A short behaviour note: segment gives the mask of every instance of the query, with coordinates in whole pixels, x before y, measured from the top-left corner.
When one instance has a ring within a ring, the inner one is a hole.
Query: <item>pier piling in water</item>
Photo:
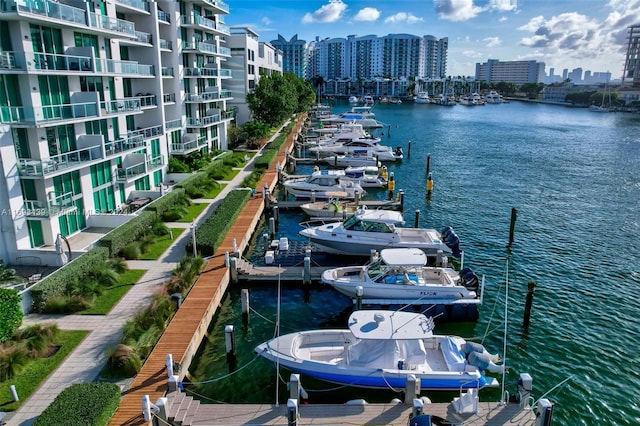
[[[276,232],[275,219],[272,217],[270,217],[268,223],[270,236],[272,239],[275,238]]]
[[[361,310],[362,308],[362,299],[364,291],[364,290],[363,286],[357,286],[356,289],[356,310]]]
[[[411,152],[411,148],[412,142],[410,141],[408,141],[407,156],[407,158],[410,158]]]
[[[430,154],[427,155],[426,168],[426,175],[428,176],[430,172]]]
[[[242,289],[241,292],[241,308],[242,314],[243,324],[247,325],[249,321],[249,314],[250,306],[249,299],[250,301],[249,294],[249,289]]]
[[[307,285],[311,284],[311,260],[310,255],[306,254],[303,261],[304,265],[303,272],[303,284]]]
[[[232,369],[235,362],[236,352],[236,346],[234,326],[232,325],[226,325],[225,328],[225,345],[227,360],[230,367]]]
[[[395,185],[395,183],[394,172],[390,172],[389,175],[388,187],[389,195],[389,199],[392,200],[394,195]]]
[[[237,261],[237,257],[230,257],[229,262],[230,281],[234,284],[238,283]]]
[[[300,375],[298,374],[291,374],[290,377],[290,387],[289,385],[290,392],[290,396],[288,396],[292,399],[299,399],[301,385],[300,387]]]
[[[426,186],[426,190],[427,190],[426,194],[428,199],[430,199],[432,195],[433,187],[433,181],[431,173],[429,173],[428,176]]]
[[[534,294],[536,285],[535,281],[528,281],[528,288],[527,292],[524,312],[523,325],[524,329],[528,328],[530,322],[530,318],[533,299]]]
[[[415,212],[415,215],[414,228],[419,228],[420,212],[420,211],[418,208]]]
[[[420,378],[412,374],[411,374],[406,377],[405,396],[405,404],[412,404],[414,400],[418,397],[421,389],[421,383]],[[400,363],[404,361],[399,361]]]
[[[512,245],[514,240],[514,236],[515,224],[517,217],[517,210],[516,208],[512,208],[511,213],[510,227],[509,234],[509,241],[506,247],[510,249]]]

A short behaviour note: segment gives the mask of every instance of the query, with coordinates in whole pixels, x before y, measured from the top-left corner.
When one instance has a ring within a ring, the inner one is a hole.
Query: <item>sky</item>
[[[474,76],[476,64],[492,59],[503,61],[532,60],[546,63],[546,74],[554,67],[556,75],[561,75],[563,69],[572,70],[579,67],[594,72],[610,72],[614,80],[622,75],[627,42],[627,26],[640,23],[640,0],[318,0],[225,0],[231,12],[224,18],[228,26],[248,26],[258,33],[260,41],[268,42],[277,39],[279,34],[288,40],[295,36],[308,42],[317,39],[355,36],[398,34],[429,35],[439,38],[448,37],[447,75]]]

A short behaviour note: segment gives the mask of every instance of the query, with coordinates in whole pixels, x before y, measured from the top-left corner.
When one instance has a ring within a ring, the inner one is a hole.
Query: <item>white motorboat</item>
[[[351,153],[339,155],[335,155],[324,157],[323,160],[328,164],[337,167],[345,167],[380,166],[378,159],[367,150],[355,150]]]
[[[373,105],[375,102],[374,97],[370,95],[366,95],[363,97],[363,101],[365,105]]]
[[[345,180],[350,180],[359,183],[364,188],[382,188],[387,186],[388,182],[388,174],[386,170],[386,166],[379,168],[375,166],[351,166],[344,169],[345,175]]]
[[[422,91],[417,94],[414,100],[415,103],[420,104],[427,104],[431,103],[431,100],[428,94],[428,92],[424,91]]]
[[[409,228],[400,227],[404,222],[401,212],[386,210],[361,210],[343,222],[339,222],[317,226],[309,226],[298,233],[307,238],[316,249],[330,254],[364,256],[370,256],[372,249],[379,252],[387,248],[419,248],[429,255],[436,255],[440,251],[445,254],[459,255],[459,239],[450,227],[445,228],[442,234],[435,229]]]
[[[414,248],[384,249],[376,259],[364,266],[351,266],[328,269],[322,275],[321,280],[347,296],[356,299],[360,286],[362,293],[358,295],[364,300],[371,299],[390,301],[391,300],[404,304],[413,303],[441,305],[467,304],[478,305],[482,302],[482,287],[476,274],[468,268],[464,268],[459,272],[446,265],[446,260],[443,266],[427,266],[427,257],[422,250]]]
[[[484,99],[486,104],[499,104],[504,103],[503,97],[497,92],[495,90],[491,90],[490,92],[485,95]]]
[[[329,199],[331,200],[312,202],[303,204],[299,207],[303,210],[303,212],[312,218],[334,218],[341,219],[352,216],[359,208],[363,208],[363,206],[357,206],[344,200],[340,201],[336,199]]]
[[[350,96],[348,100],[350,104],[357,104],[359,101],[358,97],[357,97],[353,95],[351,96]]]
[[[407,380],[410,376],[419,379],[421,390],[448,390],[475,389],[498,386],[498,379],[485,375],[485,371],[500,373],[504,371],[504,365],[497,365],[500,359],[497,355],[492,355],[480,344],[469,342],[459,336],[433,335],[434,321],[422,314],[398,311],[376,310],[360,310],[352,313],[348,321],[348,329],[323,329],[296,332],[274,338],[257,346],[255,350],[257,354],[292,371],[330,382],[356,387],[405,389]]]
[[[343,155],[358,152],[378,158],[378,161],[395,161],[403,158],[403,152],[401,147],[396,147],[395,151],[391,147],[379,144],[379,138],[356,138],[340,138],[330,143],[325,143],[309,148],[310,152],[316,153],[319,157],[323,157],[335,155]]]
[[[371,110],[372,106],[353,106],[350,111],[345,112],[323,119],[323,123],[345,123],[354,121],[360,124],[365,128],[379,128],[383,127],[383,124],[376,120],[375,114]]]
[[[361,196],[367,193],[359,183],[352,180],[345,179],[345,172],[342,170],[316,170],[310,175],[302,177],[297,177],[285,180],[283,184],[286,191],[298,198],[311,198],[328,199],[334,197],[338,194],[343,198],[355,199],[357,192]]]

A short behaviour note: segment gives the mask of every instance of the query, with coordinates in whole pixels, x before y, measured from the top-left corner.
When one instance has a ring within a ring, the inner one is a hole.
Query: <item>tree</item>
[[[248,105],[255,119],[266,123],[272,127],[278,126],[291,116],[296,109],[297,105],[297,96],[294,88],[285,77],[278,74],[273,74],[270,76],[263,76],[260,80],[253,93],[249,93],[247,96]]]

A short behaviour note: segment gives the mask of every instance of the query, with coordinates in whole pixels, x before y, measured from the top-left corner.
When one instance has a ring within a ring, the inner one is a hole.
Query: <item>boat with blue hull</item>
[[[396,388],[404,389],[409,378],[419,379],[421,389],[458,391],[462,389],[475,389],[498,386],[497,379],[485,375],[485,371],[499,373],[504,370],[504,365],[498,365],[499,357],[491,354],[480,344],[468,342],[461,337],[433,334],[434,321],[423,314],[399,311],[377,310],[360,310],[352,313],[348,321],[349,329],[317,330],[301,331],[277,337],[255,347],[256,353],[292,371],[330,382],[350,386],[381,389]]]

